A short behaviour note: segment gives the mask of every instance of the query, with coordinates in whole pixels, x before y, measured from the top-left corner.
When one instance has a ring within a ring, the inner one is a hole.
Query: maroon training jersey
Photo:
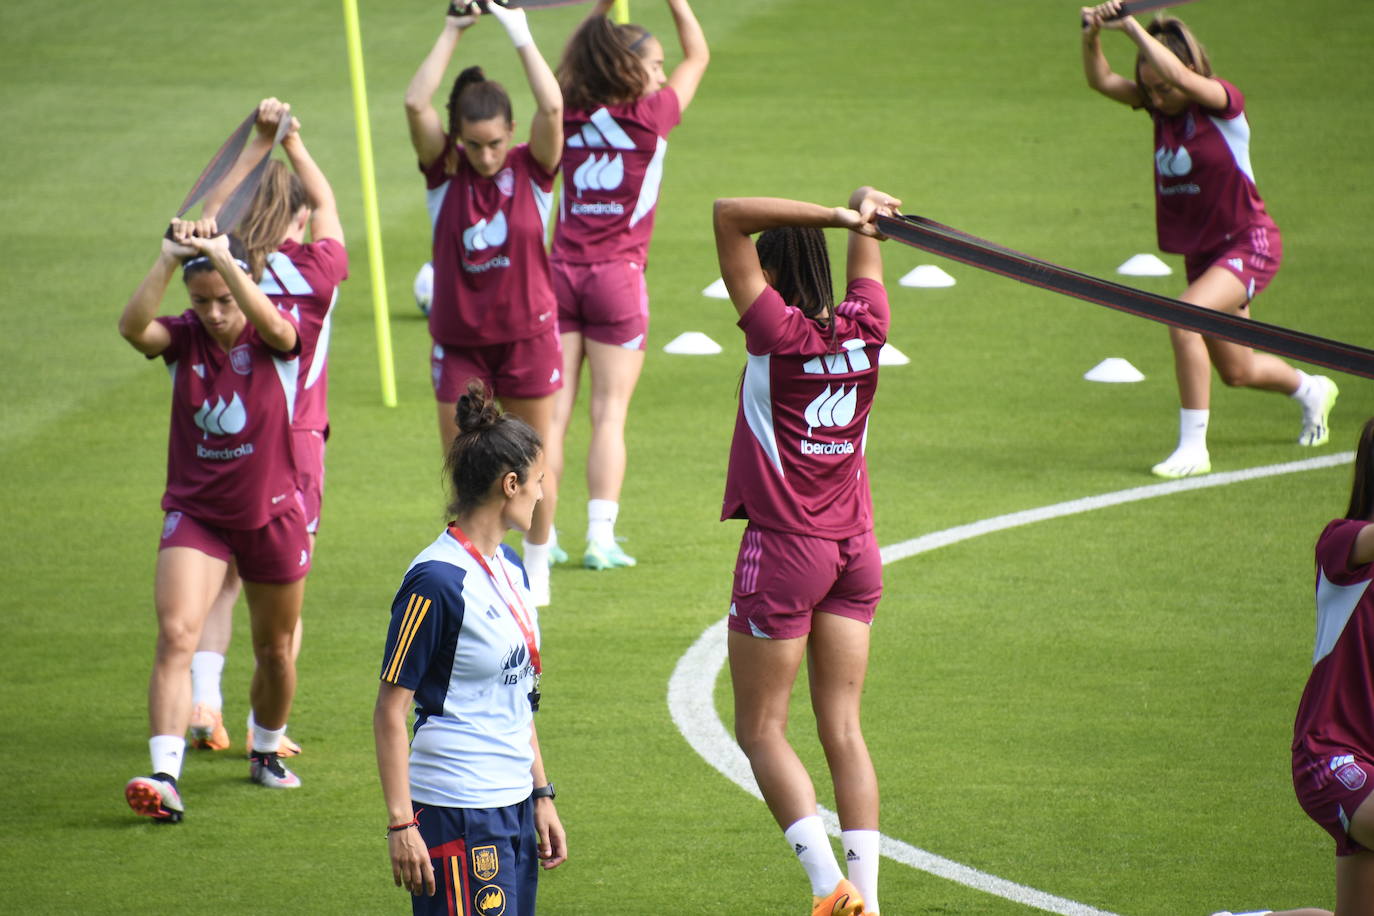
[[[594,111],[573,110],[564,112],[565,147],[561,167],[563,178],[552,256],[564,262],[587,263],[626,258],[644,265],[650,240],[668,144],[666,136],[681,121],[681,109],[676,92],[667,86],[632,103],[599,107]]]
[[[1219,112],[1194,104],[1176,117],[1154,113],[1156,215],[1158,243],[1162,251],[1184,254],[1203,254],[1216,251],[1243,237],[1248,229],[1259,226],[1277,229],[1257,191],[1250,156],[1250,128],[1244,112],[1244,96],[1235,86],[1223,80],[1218,80],[1227,92],[1228,105]]]
[[[1295,723],[1293,747],[1358,750],[1374,755],[1374,595],[1368,590],[1374,577],[1374,564],[1351,566],[1350,553],[1356,536],[1369,522],[1340,518],[1328,524],[1316,543],[1316,592],[1317,622],[1313,669],[1301,699]]]
[[[872,506],[864,454],[868,418],[877,385],[879,349],[886,340],[890,319],[886,289],[876,281],[860,278],[849,285],[844,302],[836,307],[834,344],[830,331],[783,302],[777,291],[768,286],[737,322],[744,332],[748,356],[730,455],[722,518],[746,518],[760,526],[786,532],[840,540],[873,528]]]
[[[296,318],[301,340],[298,364],[299,381],[293,428],[324,433],[328,428],[327,393],[328,386],[327,361],[332,322],[332,312],[337,300],[339,284],[348,277],[348,257],[343,244],[334,238],[306,244],[287,239],[268,259],[259,286],[279,309],[290,313]]]
[[[290,434],[297,384],[296,353],[284,354],[268,348],[250,323],[227,353],[208,335],[194,311],[188,310],[179,316],[156,318],[171,333],[171,343],[162,355],[172,379],[172,400],[168,452],[167,484],[161,505],[165,511],[179,510],[205,523],[229,529],[256,529],[288,511],[297,489]]]
[[[434,291],[429,317],[430,336],[440,344],[458,347],[483,346],[533,338],[556,322],[556,307],[549,274],[545,235],[552,202],[553,173],[545,171],[524,143],[510,149],[503,169],[489,179],[478,174],[460,150],[456,174],[444,174],[445,156],[440,156],[428,168],[420,167],[426,178],[428,204],[433,230]]]

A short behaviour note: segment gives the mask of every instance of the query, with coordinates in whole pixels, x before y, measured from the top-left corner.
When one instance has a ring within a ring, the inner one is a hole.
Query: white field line
[[[715,769],[746,792],[762,800],[747,760],[716,714],[713,688],[727,659],[725,619],[707,628],[679,661],[668,684],[668,705],[675,725],[693,749]],[[882,548],[881,553],[884,564],[997,531],[1165,495],[1351,463],[1352,451],[1305,460],[1143,486],[1003,515],[929,534]],[[1111,916],[1115,914],[994,876],[883,835],[880,851],[893,860],[957,883],[1044,911],[1069,916]],[[831,836],[840,836],[837,814],[823,807],[819,810]]]

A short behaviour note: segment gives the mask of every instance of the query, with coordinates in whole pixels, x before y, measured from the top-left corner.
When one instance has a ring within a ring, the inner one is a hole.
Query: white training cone
[[[940,288],[953,286],[956,282],[952,276],[936,265],[930,264],[921,264],[899,279],[899,284],[907,287],[930,288]]]
[[[1117,268],[1117,273],[1124,275],[1137,276],[1169,276],[1172,272],[1171,268],[1158,257],[1150,253],[1141,253],[1132,256]]]
[[[1105,359],[1084,374],[1084,380],[1107,383],[1128,383],[1144,381],[1145,377],[1141,372],[1125,359],[1113,357]]]
[[[707,297],[721,299],[728,299],[729,295],[723,280],[723,278],[718,278],[703,290],[703,295]]]
[[[903,353],[889,342],[884,344],[880,349],[878,361],[880,366],[896,366],[909,364],[911,360]]]
[[[682,355],[710,355],[722,353],[721,346],[704,333],[696,331],[689,331],[681,334],[664,346],[664,352]]]

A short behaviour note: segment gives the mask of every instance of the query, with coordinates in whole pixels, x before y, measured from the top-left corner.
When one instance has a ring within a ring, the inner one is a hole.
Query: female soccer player
[[[562,367],[555,302],[549,278],[545,229],[552,202],[552,185],[562,152],[562,99],[556,79],[534,44],[523,11],[490,4],[488,8],[506,30],[522,62],[537,108],[527,144],[515,144],[510,98],[499,84],[487,80],[478,66],[460,72],[449,95],[446,125],[431,103],[463,32],[477,21],[482,10],[474,3],[469,14],[448,16],[438,40],[413,77],[404,98],[411,140],[425,178],[433,233],[434,293],[428,321],[433,343],[432,370],[441,443],[446,452],[455,434],[454,407],[469,378],[483,379],[507,410],[527,421],[547,442],[552,429],[554,394],[561,385]],[[552,479],[525,539],[524,559],[536,605],[549,604],[549,541],[556,495]]]
[[[295,668],[290,649],[311,557],[303,510],[297,500],[290,431],[300,337],[295,317],[277,310],[252,281],[242,254],[235,255],[226,236],[216,236],[213,219],[193,223],[173,220],[171,238],[163,240],[158,258],[123,310],[119,332],[145,357],[161,356],[171,372],[173,390],[164,524],[156,567],[155,594],[159,631],[149,694],[151,775],[127,782],[125,796],[135,812],[165,822],[181,821],[184,810],[178,786],[191,707],[189,667],[202,625],[232,558],[244,579],[252,623],[256,668],[250,693],[256,721],[249,774],[255,783],[273,788],[297,788],[301,781],[279,762],[277,752],[295,690]],[[180,268],[192,306],[177,318],[155,316],[173,275]]]
[[[543,458],[540,440],[528,423],[495,408],[481,382],[474,379],[456,405],[456,433],[445,464],[454,494],[450,526],[412,561],[393,603],[374,718],[378,767],[389,818],[388,843],[395,883],[411,892],[414,913],[477,915],[499,913],[533,915],[538,868],[553,869],[567,858],[566,838],[554,804],[554,790],[546,778],[533,718],[538,705],[541,666],[538,623],[519,558],[501,541],[508,530],[527,530],[542,494]],[[416,714],[413,742],[406,726],[412,705]]]
[[[1374,418],[1362,427],[1355,457],[1352,489],[1346,515],[1327,524],[1315,547],[1317,617],[1313,667],[1298,707],[1292,745],[1293,781],[1298,801],[1308,815],[1334,838],[1336,861],[1336,912],[1342,916],[1369,916],[1374,913],[1374,805],[1369,799],[1374,790],[1374,674],[1368,662],[1374,654],[1374,567]],[[1276,916],[1331,916],[1325,909],[1302,909],[1272,914]]]
[[[669,0],[684,58],[668,77],[663,73],[664,53],[660,42],[639,25],[614,25],[607,17],[614,0],[601,0],[570,39],[557,72],[566,104],[560,209],[550,260],[559,313],[564,385],[556,397],[553,434],[549,442],[551,476],[562,477],[563,444],[577,395],[583,359],[589,364],[591,384],[589,410],[592,426],[587,462],[588,520],[584,565],[595,570],[636,564],[617,543],[614,530],[626,465],[624,431],[629,404],[644,361],[648,324],[648,300],[644,274],[669,133],[691,102],[709,61],[708,44],[687,0]]]
[[[816,916],[852,916],[877,911],[879,789],[861,731],[860,707],[873,615],[881,593],[881,569],[863,448],[877,378],[878,353],[888,334],[889,312],[874,217],[900,205],[896,199],[866,186],[855,191],[845,208],[773,199],[725,199],[715,202],[714,229],[722,277],[739,316],[748,354],[731,451],[722,517],[748,519],[737,560],[728,624],[728,647],[735,705],[736,734],[767,804],[810,879]],[[813,708],[833,783],[849,868],[848,881],[840,872],[818,813],[813,784],[786,737],[789,696],[803,657],[808,657]],[[846,295],[835,306],[822,227],[849,228]]]
[[[1159,248],[1184,255],[1188,286],[1180,298],[1197,306],[1249,317],[1249,302],[1274,278],[1283,251],[1279,231],[1258,194],[1249,155],[1250,131],[1240,90],[1214,75],[1206,53],[1180,19],[1160,17],[1144,28],[1131,15],[1120,16],[1120,0],[1082,9],[1083,66],[1089,86],[1112,100],[1149,111],[1154,123],[1156,213]],[[1269,354],[1258,354],[1243,346],[1170,327],[1181,407],[1176,451],[1151,469],[1158,477],[1175,478],[1208,473],[1212,469],[1206,439],[1209,417],[1211,365],[1215,365],[1225,384],[1289,394],[1303,409],[1299,445],[1320,446],[1329,440],[1328,418],[1339,391],[1325,376],[1310,376]],[[1139,48],[1133,79],[1113,73],[1100,47],[1101,28],[1123,31]]]
[[[289,106],[272,97],[259,103],[255,139],[247,147],[242,161],[253,164],[269,151],[281,118],[290,118],[291,128],[281,144],[293,172],[276,160],[269,167],[237,231],[246,248],[250,271],[272,303],[296,316],[301,340],[295,409],[292,419],[292,447],[312,550],[318,530],[323,493],[325,444],[329,434],[327,361],[333,312],[340,283],[347,277],[348,263],[342,227],[331,185],[307,149]],[[225,584],[212,606],[191,666],[193,701],[189,732],[193,746],[215,750],[227,749],[230,742],[222,720],[221,676],[232,633],[232,612],[240,591],[240,581],[231,563]],[[280,756],[295,756],[301,748],[285,735],[279,747]],[[293,659],[299,655],[301,631],[299,620],[292,647]],[[251,741],[253,718],[249,713],[248,731]]]

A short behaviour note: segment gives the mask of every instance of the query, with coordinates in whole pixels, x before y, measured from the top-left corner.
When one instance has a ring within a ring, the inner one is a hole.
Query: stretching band
[[[916,248],[1025,283],[1200,334],[1366,378],[1374,378],[1374,351],[1350,344],[1197,306],[1088,275],[1023,254],[920,216],[904,215],[890,217],[878,214],[877,227],[881,233]]]

